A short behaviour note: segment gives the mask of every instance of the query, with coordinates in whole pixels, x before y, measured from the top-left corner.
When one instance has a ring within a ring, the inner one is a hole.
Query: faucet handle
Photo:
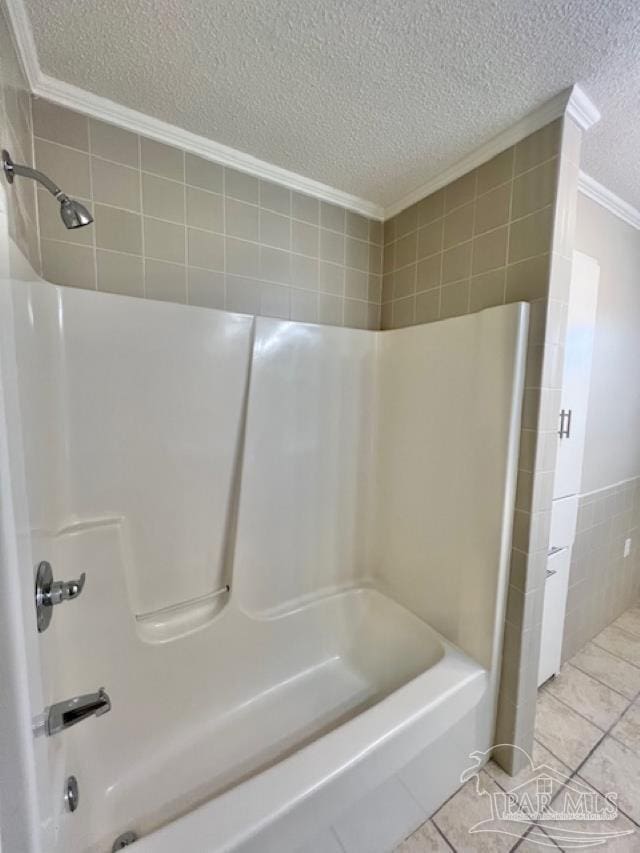
[[[52,566],[46,561],[42,561],[38,567],[36,577],[35,597],[38,632],[43,632],[50,624],[53,606],[57,605],[65,601],[77,598],[83,590],[87,574],[83,572],[78,580],[66,581],[54,581]]]
[[[51,596],[52,598],[57,591],[60,596],[60,600],[73,600],[79,596],[84,586],[86,578],[86,574],[84,571],[78,580],[74,580],[66,582],[53,582]],[[57,601],[52,601],[53,604],[60,603]]]

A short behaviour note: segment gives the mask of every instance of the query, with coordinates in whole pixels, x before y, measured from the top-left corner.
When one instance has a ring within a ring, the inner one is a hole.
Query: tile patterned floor
[[[563,666],[561,673],[539,691],[533,759],[535,765],[545,764],[582,788],[593,789],[594,796],[618,792],[618,818],[607,825],[607,830],[626,833],[593,848],[608,853],[640,853],[640,605],[629,610],[604,630]],[[541,853],[574,849],[576,845],[559,846],[535,823],[523,824],[521,837],[493,833],[469,834],[469,827],[489,816],[488,799],[477,796],[474,779],[463,786],[424,824],[396,848],[395,853],[500,853]],[[525,784],[531,771],[525,770],[516,777],[510,777],[491,761],[480,774],[480,783],[486,791],[512,790],[516,785]],[[563,830],[578,833],[586,829],[577,822],[563,822]]]

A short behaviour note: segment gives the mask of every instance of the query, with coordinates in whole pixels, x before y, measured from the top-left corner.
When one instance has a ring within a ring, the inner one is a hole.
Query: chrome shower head
[[[66,228],[71,229],[85,226],[91,224],[94,220],[90,213],[84,205],[77,201],[64,196],[64,199],[59,199],[61,204],[60,211],[61,218]]]
[[[54,182],[41,172],[28,166],[14,163],[8,151],[2,150],[2,165],[8,183],[12,184],[16,175],[27,177],[35,180],[44,186],[60,203],[60,213],[62,221],[67,229],[82,227],[90,224],[94,221],[92,216],[85,206],[79,202],[68,197]]]

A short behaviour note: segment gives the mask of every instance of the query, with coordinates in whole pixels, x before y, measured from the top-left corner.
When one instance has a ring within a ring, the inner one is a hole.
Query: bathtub
[[[337,834],[347,853],[362,853],[357,831],[364,813],[392,823],[394,836],[380,840],[379,850],[390,849],[456,789],[470,751],[490,748],[495,720],[513,507],[528,306],[516,304],[411,329],[380,333],[301,324],[55,287],[28,275],[6,275],[0,284],[0,414],[4,427],[0,450],[0,485],[3,489],[0,564],[7,594],[1,604],[8,651],[2,665],[16,685],[0,742],[11,747],[12,789],[21,791],[2,834],[19,837],[25,853],[96,853],[108,850],[122,832],[138,834],[133,850],[157,852],[330,850]],[[48,632],[36,634],[32,574],[42,558],[51,561],[57,578],[88,576],[81,597],[56,609]],[[42,733],[47,706],[100,686],[111,696],[112,710],[50,738]],[[79,779],[80,807],[70,814],[61,793],[70,773]],[[399,825],[398,796],[411,802]]]

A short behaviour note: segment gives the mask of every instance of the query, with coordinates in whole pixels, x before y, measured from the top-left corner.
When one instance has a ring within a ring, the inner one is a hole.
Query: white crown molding
[[[384,220],[393,216],[427,196],[481,165],[552,121],[566,114],[570,116],[585,131],[600,119],[600,114],[596,107],[578,86],[574,86],[563,91],[540,107],[463,158],[441,173],[435,178],[417,188],[386,208],[384,212]]]
[[[122,128],[173,146],[216,162],[286,186],[292,189],[318,198],[375,219],[382,219],[383,208],[375,203],[332,187],[257,158],[251,155],[186,130],[44,74],[40,73],[37,83],[33,88],[33,94],[73,110],[79,111]]]
[[[587,174],[581,171],[579,175],[578,186],[579,191],[634,228],[640,230],[640,211],[619,197]]]
[[[566,110],[566,114],[573,119],[576,124],[584,131],[589,130],[592,126],[600,121],[601,115],[597,107],[578,85],[573,85]]]
[[[33,90],[41,74],[38,57],[30,21],[22,0],[4,0],[17,48],[29,86]]]

